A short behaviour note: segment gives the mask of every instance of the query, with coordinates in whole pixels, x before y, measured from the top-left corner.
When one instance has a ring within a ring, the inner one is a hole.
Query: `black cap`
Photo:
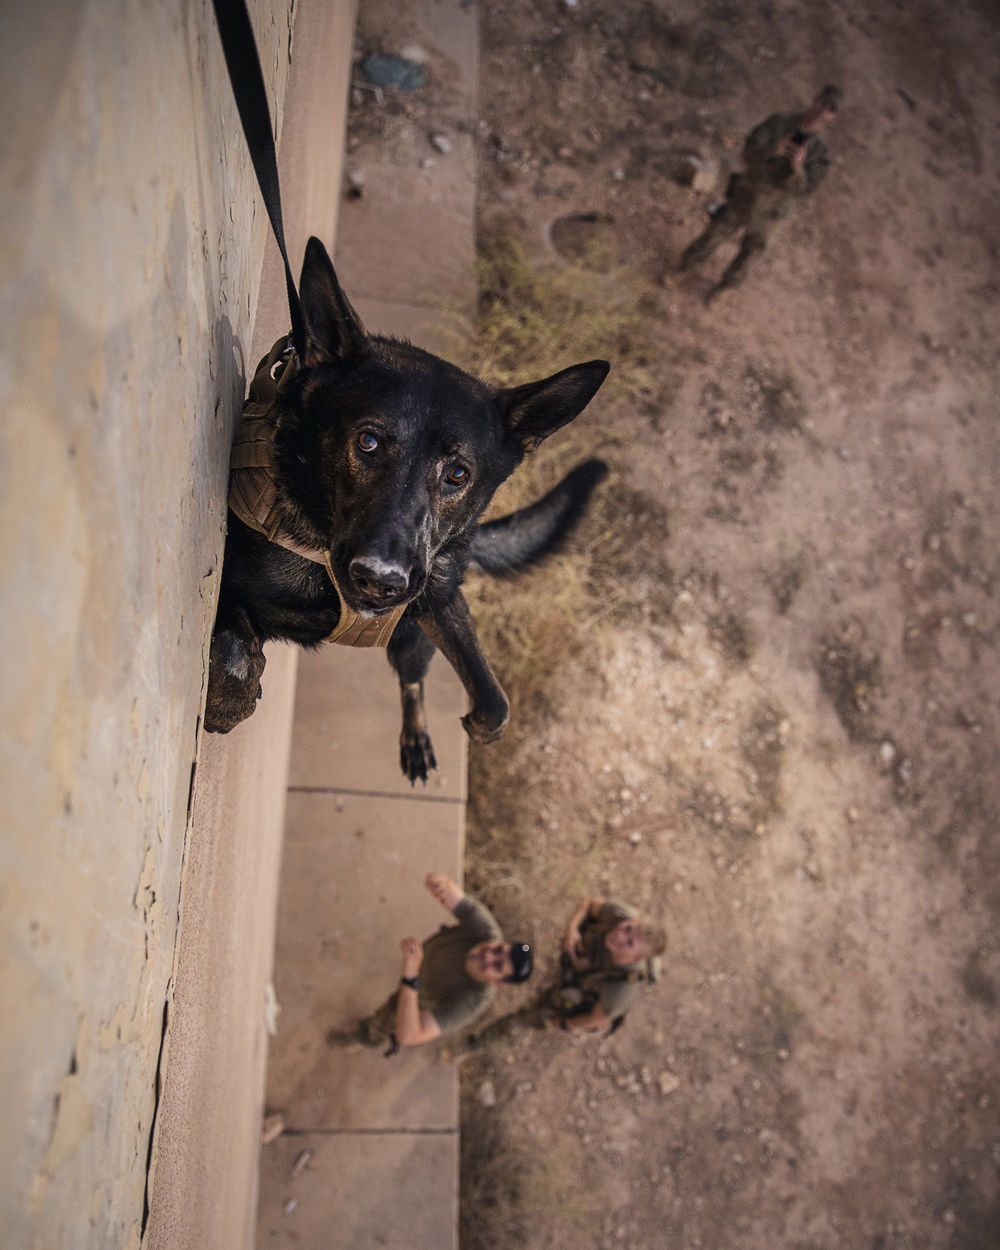
[[[531,974],[533,966],[533,959],[530,946],[526,943],[511,943],[511,949],[510,953],[514,971],[510,976],[504,979],[509,983],[516,984],[526,981]]]
[[[825,107],[834,113],[839,112],[842,104],[844,95],[843,91],[840,87],[833,85],[827,85],[818,94],[816,98],[819,102],[823,103]]]

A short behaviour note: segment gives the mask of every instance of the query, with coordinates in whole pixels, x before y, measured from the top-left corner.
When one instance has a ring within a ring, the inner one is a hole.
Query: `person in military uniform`
[[[644,984],[655,980],[655,962],[668,945],[664,929],[641,918],[634,908],[614,898],[591,897],[583,900],[568,921],[561,954],[559,980],[519,1010],[502,1017],[449,1048],[449,1057],[457,1058],[509,1042],[526,1031],[559,1030],[567,1032],[606,1033],[619,1025]]]
[[[376,1047],[388,1042],[387,1058],[401,1047],[426,1044],[451,1031],[467,1027],[490,1007],[497,984],[525,982],[532,970],[532,956],[529,944],[505,941],[497,921],[483,904],[465,894],[448,876],[431,872],[424,881],[427,889],[459,922],[443,926],[423,943],[410,936],[401,941],[403,956],[400,986],[381,1007],[348,1032],[331,1031],[327,1039],[330,1045],[351,1048],[360,1045]]]
[[[787,216],[796,202],[813,193],[826,176],[830,161],[828,148],[819,131],[837,117],[844,96],[839,86],[825,86],[804,113],[773,114],[749,133],[743,151],[745,170],[731,177],[723,204],[714,212],[705,231],[684,251],[679,267],[684,272],[708,259],[721,243],[743,230],[740,250],[719,281],[707,295],[709,304],[722,292],[743,282],[749,263],[765,250],[779,223]]]

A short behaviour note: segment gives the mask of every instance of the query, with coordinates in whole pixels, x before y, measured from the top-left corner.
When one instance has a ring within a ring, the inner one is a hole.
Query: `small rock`
[[[487,1078],[480,1085],[477,1092],[477,1097],[480,1104],[485,1107],[492,1107],[497,1103],[495,1089],[491,1080]]]
[[[979,615],[974,611],[969,611],[962,614],[962,623],[968,630],[973,630],[979,625]]]
[[[719,178],[719,166],[715,161],[692,153],[684,154],[678,168],[678,181],[699,193],[711,193],[717,189]]]
[[[621,182],[625,180],[626,174],[625,170],[621,167],[612,168],[610,175],[612,179],[618,182]]]
[[[405,61],[419,64],[423,64],[428,60],[428,55],[425,49],[421,45],[413,43],[406,46],[400,50],[400,57]]]
[[[430,142],[441,154],[446,154],[452,152],[452,144],[448,136],[440,132],[434,132],[429,137]]]
[[[661,1095],[666,1096],[671,1094],[679,1088],[680,1084],[680,1079],[673,1073],[668,1070],[664,1070],[657,1076],[657,1084]]]
[[[277,1021],[281,1011],[281,1007],[277,999],[273,983],[269,983],[265,986],[264,999],[264,1023],[269,1036],[275,1036],[277,1032]]]
[[[299,1201],[294,1197],[289,1199],[284,1203],[283,1210],[285,1215],[291,1215],[296,1209]]]
[[[361,71],[367,81],[379,87],[397,87],[400,91],[409,93],[422,86],[427,78],[424,69],[419,63],[391,55],[375,54],[364,59],[361,64]]]
[[[312,1149],[305,1149],[300,1153],[292,1167],[290,1175],[293,1179],[299,1176],[306,1167],[313,1154]]]
[[[638,846],[642,840],[642,834],[639,832],[634,832],[629,835],[629,841],[632,846]]]
[[[262,1125],[262,1131],[261,1140],[263,1145],[268,1145],[284,1132],[285,1124],[283,1115],[279,1113],[275,1113],[265,1116]]]
[[[364,170],[360,169],[352,169],[347,172],[347,181],[350,186],[356,188],[362,188],[366,183],[366,175]]]
[[[891,764],[895,758],[896,754],[896,747],[890,740],[884,740],[879,747],[879,757],[882,762],[887,765]]]

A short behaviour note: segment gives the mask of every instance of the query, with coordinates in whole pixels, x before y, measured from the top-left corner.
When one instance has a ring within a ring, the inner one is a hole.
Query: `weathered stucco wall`
[[[253,1246],[268,1043],[265,1004],[273,976],[277,901],[292,723],[297,648],[268,644],[261,701],[255,714],[226,737],[203,734],[199,747],[193,804],[181,890],[182,907],[161,1069],[161,1090],[150,1173],[146,1250],[247,1250]],[[285,100],[279,159],[285,231],[292,265],[297,265],[309,234],[320,236],[332,254],[339,203],[356,0],[296,0],[292,62]],[[254,329],[251,359],[255,362],[288,327],[288,309],[283,270],[274,240],[269,236]]]
[[[208,0],[65,0],[39,5],[13,0],[0,8],[0,186],[0,278],[3,333],[0,343],[0,604],[4,638],[0,658],[0,951],[0,1088],[6,1125],[0,1139],[0,1241],[7,1250],[139,1245],[164,1011],[173,959],[191,776],[223,539],[228,447],[243,395],[266,230]],[[289,64],[290,0],[250,0],[273,110],[280,118]]]

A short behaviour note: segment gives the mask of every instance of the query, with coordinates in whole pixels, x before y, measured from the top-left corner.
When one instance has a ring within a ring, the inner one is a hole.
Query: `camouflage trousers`
[[[328,1044],[335,1047],[347,1047],[359,1044],[374,1048],[390,1042],[394,1039],[397,995],[393,994],[380,1008],[360,1021],[354,1029],[345,1031],[330,1031],[327,1036]]]
[[[737,186],[732,195],[710,221],[704,232],[688,246],[681,259],[680,270],[685,271],[707,260],[722,243],[743,231],[743,236],[738,253],[726,270],[715,289],[722,290],[738,286],[744,281],[747,269],[751,262],[765,251],[776,229],[784,216],[783,205],[775,204],[761,205],[759,196],[749,187]]]

